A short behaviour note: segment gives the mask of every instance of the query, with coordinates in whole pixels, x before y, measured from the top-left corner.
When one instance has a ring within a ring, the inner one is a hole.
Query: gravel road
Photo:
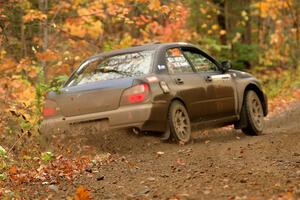
[[[230,127],[197,132],[193,133],[194,137],[192,144],[180,145],[160,142],[159,138],[154,135],[137,135],[120,132],[116,132],[103,135],[87,135],[81,139],[78,145],[83,149],[92,149],[95,155],[109,155],[112,161],[108,163],[96,164],[87,169],[71,182],[62,182],[58,184],[56,190],[50,190],[48,194],[53,199],[59,199],[74,195],[76,189],[80,184],[89,189],[93,199],[253,199],[300,199],[300,103],[294,103],[284,112],[274,114],[266,119],[267,127],[263,135],[252,137],[244,135],[241,131],[235,130]],[[72,139],[68,139],[70,144]]]

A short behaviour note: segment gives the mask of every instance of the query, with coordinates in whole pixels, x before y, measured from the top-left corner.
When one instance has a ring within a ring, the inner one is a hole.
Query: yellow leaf
[[[165,14],[168,14],[170,12],[170,8],[168,6],[164,5],[161,7],[161,12]]]
[[[38,70],[35,68],[31,68],[30,72],[29,70],[28,72],[28,76],[31,78],[35,78],[38,74]]]
[[[93,22],[93,24],[87,28],[87,32],[89,36],[93,39],[97,39],[103,32],[102,23],[99,21],[95,21],[97,22]]]
[[[206,9],[208,8],[200,8],[200,12],[203,14],[206,14],[208,10]]]
[[[249,15],[248,14],[244,9],[241,13],[241,16],[245,17]]]
[[[70,20],[68,20],[64,25],[63,27],[64,31],[68,32],[69,33],[74,36],[76,36],[82,38],[86,35],[86,30],[83,26],[83,22],[76,21]]]
[[[122,39],[118,44],[119,45],[114,46],[114,48],[123,48],[131,46],[133,43],[133,39],[130,34],[126,33],[126,35],[125,33]]]
[[[89,10],[85,8],[80,8],[80,10],[79,8],[77,12],[79,16],[86,16],[91,14]]]
[[[220,27],[216,24],[214,24],[212,27],[213,30],[216,30]]]
[[[220,35],[225,35],[226,34],[226,30],[221,30],[220,33]]]
[[[202,29],[207,28],[207,24],[202,24],[201,28],[204,28]]]
[[[149,5],[149,9],[151,10],[155,10],[159,9],[161,5],[160,0],[151,0],[150,4]]]

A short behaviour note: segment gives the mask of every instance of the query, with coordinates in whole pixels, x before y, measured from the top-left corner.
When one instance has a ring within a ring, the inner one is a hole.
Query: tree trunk
[[[244,4],[246,9],[245,9],[247,13],[248,20],[246,21],[246,25],[245,30],[243,34],[243,43],[245,44],[249,44],[249,46],[252,42],[252,27],[251,22],[252,24],[251,19],[251,9],[250,11],[251,0],[244,0]]]
[[[226,1],[222,0],[213,0],[213,3],[217,6],[219,7],[219,14],[217,16],[217,20],[218,24],[221,29],[221,30],[225,30],[227,33],[227,28],[229,28],[226,25],[227,18],[226,20],[227,15],[226,8]],[[220,35],[220,41],[222,45],[226,45],[227,43],[227,34],[223,34],[225,35]]]
[[[22,51],[22,57],[27,57],[27,49],[26,44],[25,31],[25,27],[23,19],[22,18],[21,25],[21,35]]]
[[[221,11],[217,18],[218,22],[219,25],[221,29],[226,31],[227,33],[226,20],[226,13],[227,15],[225,1],[221,1],[219,4],[220,8],[220,12]],[[225,35],[220,35],[220,40],[222,45],[226,45],[227,43],[227,34],[223,34]]]
[[[46,18],[43,22],[40,22],[40,28],[41,36],[43,39],[42,52],[45,52],[47,50],[48,46],[48,22]],[[39,0],[39,7],[42,12],[47,15],[48,7],[48,0]],[[41,63],[43,74],[43,78],[46,83],[47,81],[47,68],[46,63],[45,61],[41,61]]]
[[[300,2],[298,0],[295,2],[296,18],[295,26],[296,30],[296,50],[295,48],[296,54],[296,59],[295,68],[298,68],[299,66],[300,60],[299,62],[300,56]]]

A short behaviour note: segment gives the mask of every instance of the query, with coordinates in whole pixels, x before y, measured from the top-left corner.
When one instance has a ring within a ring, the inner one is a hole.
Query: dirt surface
[[[81,184],[90,190],[91,196],[95,199],[300,199],[300,103],[293,103],[288,110],[282,113],[277,113],[267,118],[267,127],[263,135],[254,137],[246,136],[240,131],[229,127],[192,133],[195,139],[191,145],[180,145],[161,142],[156,135],[137,135],[121,132],[93,135],[89,134],[82,136],[68,136],[64,138],[62,146],[75,155],[91,153],[99,160],[105,156],[109,158],[109,162],[96,162],[78,175],[73,181],[60,181],[53,185],[31,184],[27,185],[32,191],[31,198],[47,197],[51,199],[65,199],[69,196],[74,196],[76,190]]]

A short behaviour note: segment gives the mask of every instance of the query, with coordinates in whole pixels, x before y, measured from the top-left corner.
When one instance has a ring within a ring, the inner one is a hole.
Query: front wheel
[[[191,126],[189,116],[187,111],[185,107],[182,103],[178,101],[174,101],[171,105],[169,110],[168,121],[171,133],[172,139],[180,143],[180,142],[185,143],[189,142],[191,138]]]
[[[244,103],[242,109],[242,111],[246,119],[246,122],[247,126],[243,128],[242,129],[243,132],[248,135],[259,135],[262,133],[264,126],[264,115],[262,103],[257,94],[255,91],[249,90],[245,95]]]

